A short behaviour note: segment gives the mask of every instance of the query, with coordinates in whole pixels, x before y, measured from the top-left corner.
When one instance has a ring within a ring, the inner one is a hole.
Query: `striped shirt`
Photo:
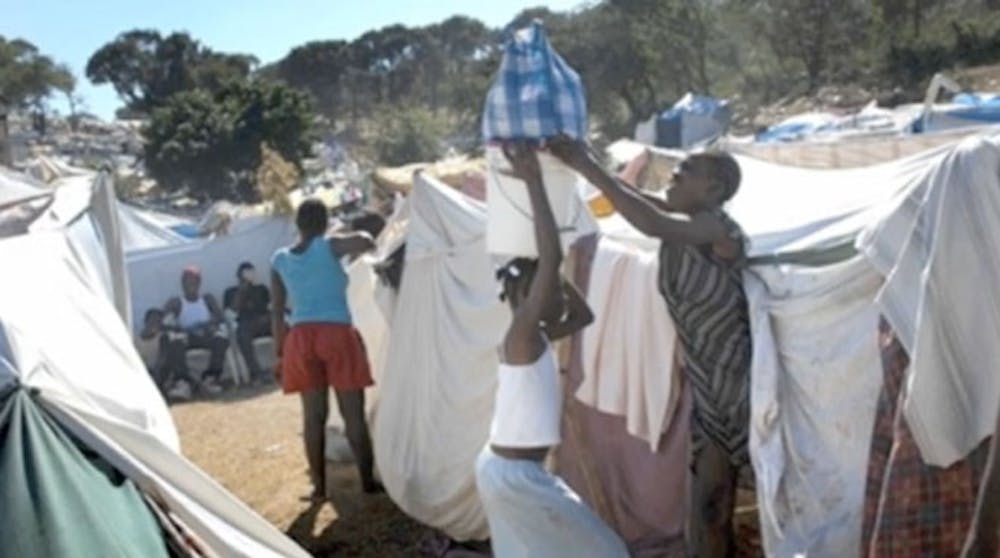
[[[741,270],[744,260],[728,261],[716,255],[710,247],[665,243],[661,245],[659,289],[673,318],[684,353],[684,367],[695,397],[695,424],[698,430],[726,450],[735,465],[744,466],[748,461],[747,445],[749,428],[749,374],[751,358],[751,340],[746,296],[743,288]],[[716,214],[727,228],[731,238],[740,242],[746,253],[746,238],[738,224],[720,209]],[[699,444],[696,434],[696,451]]]

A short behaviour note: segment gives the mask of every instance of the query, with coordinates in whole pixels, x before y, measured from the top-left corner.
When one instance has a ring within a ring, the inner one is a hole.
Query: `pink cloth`
[[[662,434],[668,428],[678,402],[680,374],[668,374],[669,364],[675,360],[676,331],[667,307],[658,291],[659,273],[657,250],[604,236],[598,241],[588,278],[587,300],[595,317],[594,322],[582,332],[580,343],[583,380],[575,394],[577,399],[587,406],[612,415],[625,417],[627,433],[647,441],[651,450],[658,449]]]
[[[485,173],[479,172],[467,171],[464,175],[461,191],[468,196],[479,201],[485,202],[486,198],[486,178]]]
[[[674,409],[669,428],[660,440],[658,451],[652,452],[648,442],[627,433],[625,418],[602,413],[581,403],[573,396],[583,379],[579,335],[572,340],[571,356],[565,384],[566,398],[563,427],[563,442],[556,451],[557,472],[626,542],[633,556],[685,556],[684,526],[687,515],[687,484],[691,398],[686,380],[680,382],[679,404]],[[574,248],[576,259],[575,284],[586,292],[596,244],[596,236],[579,240]],[[676,364],[664,363],[664,373],[680,374]]]

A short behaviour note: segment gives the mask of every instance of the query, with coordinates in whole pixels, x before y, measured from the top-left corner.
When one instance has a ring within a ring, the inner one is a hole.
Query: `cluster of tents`
[[[929,134],[936,148],[894,137],[896,148],[874,149],[836,164],[815,165],[794,150],[763,158],[734,148],[745,178],[729,210],[751,237],[751,264],[745,274],[754,335],[751,446],[764,547],[768,555],[852,556],[860,554],[866,473],[882,375],[877,335],[880,318],[890,322],[910,356],[912,393],[904,409],[926,463],[947,467],[985,439],[996,415],[1000,381],[992,373],[1000,320],[990,289],[1000,281],[994,253],[1000,216],[1000,130],[990,128],[973,135]],[[179,232],[187,223],[117,201],[108,176],[75,169],[45,185],[14,173],[0,172],[0,257],[12,267],[0,296],[0,472],[6,480],[0,499],[0,538],[23,553],[80,554],[83,547],[130,554],[304,555],[301,549],[183,458],[171,417],[131,345],[130,324],[177,289],[175,272],[190,264],[202,267],[205,290],[220,291],[231,283],[239,261],[249,260],[265,271],[272,251],[295,236],[289,218],[256,213],[232,220],[226,234],[194,239]],[[475,490],[473,460],[487,439],[496,382],[497,344],[510,319],[493,279],[496,262],[486,251],[487,209],[474,168],[464,168],[449,182],[437,179],[435,168],[421,168],[398,191],[407,193],[378,241],[378,252],[351,265],[351,308],[372,355],[377,385],[371,396],[376,461],[389,495],[406,513],[458,540],[486,539],[489,530]],[[563,443],[556,454],[555,469],[640,554],[682,554],[690,396],[673,351],[674,332],[656,287],[657,247],[616,214],[584,215],[591,233],[572,246],[566,271],[584,291],[597,316],[595,324],[560,348],[567,400]],[[652,148],[656,164],[666,168],[684,154],[625,139],[608,148],[609,161],[623,163]],[[374,264],[396,257],[403,267],[400,282],[379,279]],[[654,172],[641,179],[649,190],[663,185]],[[961,413],[933,399],[944,392]],[[984,294],[978,299],[962,295],[959,288]]]
[[[641,143],[669,149],[686,149],[720,142],[734,149],[750,153],[774,155],[780,152],[787,162],[827,168],[859,164],[858,160],[851,160],[852,151],[860,151],[865,144],[895,140],[922,146],[916,150],[892,152],[888,157],[899,158],[938,145],[945,132],[969,133],[970,129],[983,129],[1000,122],[1000,99],[996,93],[966,91],[944,74],[938,74],[931,80],[922,103],[906,103],[890,108],[880,107],[875,99],[859,110],[816,110],[793,115],[748,135],[731,134],[732,108],[727,100],[689,93],[667,110],[656,113],[636,127],[634,139]],[[802,157],[795,151],[833,152],[837,155]],[[938,102],[943,91],[953,96],[947,102]]]
[[[168,249],[183,242],[153,227],[145,213],[117,202],[111,181],[106,175],[76,169],[46,185],[4,170],[0,177],[0,220],[5,224],[0,250],[8,269],[0,294],[0,474],[4,479],[0,493],[1,536],[5,553],[21,556],[109,555],[308,556],[298,546],[182,456],[177,432],[165,403],[132,345],[130,278],[125,260],[134,247]]]
[[[921,387],[902,406],[927,466],[946,467],[959,461],[992,434],[1000,383],[990,371],[996,361],[990,336],[1000,334],[1000,310],[983,304],[1000,277],[994,258],[976,256],[995,252],[992,230],[1000,221],[1000,130],[934,137],[941,145],[896,159],[872,149],[862,164],[823,169],[785,165],[737,153],[744,181],[729,210],[751,237],[750,266],[745,273],[754,336],[751,448],[764,549],[768,555],[859,556],[870,448],[883,375],[878,338],[880,319],[892,326],[911,360],[911,385]],[[376,459],[389,495],[406,513],[460,541],[489,536],[472,477],[475,456],[487,439],[496,379],[496,345],[507,325],[508,311],[498,299],[493,271],[497,262],[486,251],[487,205],[427,173],[416,173],[404,210],[394,219],[393,243],[406,242],[404,269],[398,289],[379,283],[374,288],[387,310],[374,432]],[[567,402],[563,443],[556,454],[555,469],[639,553],[682,554],[690,397],[672,349],[675,334],[656,287],[657,246],[614,213],[604,217],[589,216],[597,232],[579,240],[569,253],[568,272],[584,290],[597,318],[594,325],[561,348]],[[684,154],[624,140],[609,147],[609,160],[628,161],[643,149],[652,149],[656,163],[666,167]],[[946,277],[968,272],[968,280],[957,282]],[[932,393],[949,395],[932,404]],[[652,172],[644,185],[656,188]],[[880,528],[895,528],[886,518]]]

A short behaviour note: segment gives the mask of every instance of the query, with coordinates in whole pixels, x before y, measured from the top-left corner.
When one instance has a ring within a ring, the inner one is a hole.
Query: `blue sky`
[[[461,14],[477,18],[494,27],[504,25],[525,7],[546,6],[555,11],[569,10],[579,5],[581,0],[315,0],[264,1],[260,0],[30,0],[0,0],[0,36],[24,38],[38,46],[41,52],[70,67],[78,78],[78,92],[84,96],[87,110],[108,119],[121,104],[111,86],[94,87],[84,76],[84,68],[90,55],[121,32],[136,28],[152,28],[164,33],[186,31],[214,50],[254,54],[265,64],[281,58],[293,47],[310,40],[333,39],[353,39],[368,30],[396,23],[415,26],[438,22],[452,15]],[[65,110],[65,104],[60,99],[52,105],[59,110]]]

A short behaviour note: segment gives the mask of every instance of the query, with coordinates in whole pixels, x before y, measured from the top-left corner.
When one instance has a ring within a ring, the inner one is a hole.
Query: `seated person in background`
[[[219,379],[223,370],[225,355],[229,345],[229,341],[223,328],[224,320],[222,309],[211,294],[200,294],[201,274],[197,268],[189,267],[183,271],[181,280],[182,288],[182,296],[169,299],[164,309],[168,317],[168,326],[184,335],[172,336],[166,345],[165,358],[167,367],[178,372],[180,378],[168,395],[179,397],[189,396],[195,386],[212,395],[221,392]],[[200,383],[193,377],[187,367],[186,352],[190,349],[206,349],[211,352],[208,367],[204,372]]]
[[[267,381],[271,376],[264,372],[257,358],[253,343],[253,339],[271,336],[271,328],[269,307],[270,303],[270,293],[266,286],[257,283],[255,267],[250,263],[244,262],[239,265],[237,272],[238,284],[226,290],[224,294],[224,307],[236,313],[237,319],[236,336],[240,350],[247,364],[253,382]]]
[[[155,384],[161,391],[165,388],[164,365],[165,353],[162,346],[166,343],[163,326],[164,312],[158,308],[151,308],[145,313],[144,318],[143,328],[135,339],[134,344],[148,371]]]

